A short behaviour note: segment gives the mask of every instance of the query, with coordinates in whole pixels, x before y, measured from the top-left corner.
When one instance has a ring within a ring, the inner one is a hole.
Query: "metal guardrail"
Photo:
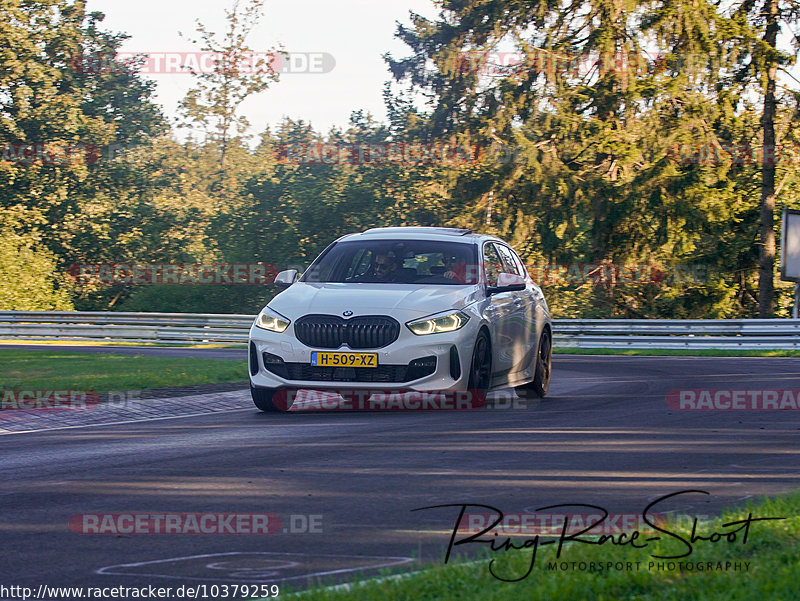
[[[788,319],[683,320],[558,319],[553,321],[555,346],[562,348],[669,349],[774,350],[800,350],[800,320]]]
[[[39,341],[43,340],[121,342],[140,342],[170,344],[214,344],[247,343],[249,329],[255,317],[250,315],[193,314],[178,313],[56,312],[0,312],[0,339]]]
[[[242,344],[247,342],[248,332],[255,315],[237,315],[168,313],[79,312],[6,312],[0,312],[0,339],[23,341],[59,340],[64,341],[126,342],[173,344]],[[708,320],[672,320],[558,319],[553,322],[556,346],[560,348],[699,349],[732,349],[736,350],[765,349],[800,349],[800,320],[780,319]]]

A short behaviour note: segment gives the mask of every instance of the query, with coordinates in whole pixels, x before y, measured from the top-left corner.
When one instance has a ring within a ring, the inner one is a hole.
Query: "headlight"
[[[261,311],[261,312],[256,319],[255,324],[257,327],[274,332],[281,333],[287,329],[291,321],[268,307],[267,307]]]
[[[416,335],[425,335],[437,333],[453,332],[463,327],[469,321],[469,316],[461,311],[454,311],[420,320],[406,323],[407,327]]]

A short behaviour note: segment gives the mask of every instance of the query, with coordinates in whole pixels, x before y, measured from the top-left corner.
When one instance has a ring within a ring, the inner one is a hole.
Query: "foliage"
[[[244,68],[249,33],[262,14],[261,0],[239,0],[226,12],[228,28],[219,36],[198,23],[201,50],[218,53],[217,70],[197,75],[196,86],[183,103],[185,124],[206,134],[179,143],[151,99],[153,85],[139,76],[135,61],[109,63],[125,36],[102,30],[102,14],[87,12],[83,2],[10,0],[0,5],[0,126],[0,209],[17,217],[0,269],[13,270],[22,248],[53,264],[47,273],[63,273],[75,263],[265,263],[303,270],[331,241],[344,234],[382,225],[462,226],[503,237],[519,249],[534,275],[542,264],[644,266],[664,276],[642,284],[541,281],[556,317],[752,317],[758,313],[762,166],[764,76],[771,66],[785,70],[797,49],[781,37],[775,50],[765,40],[764,3],[734,3],[725,9],[707,0],[589,0],[582,2],[487,0],[441,0],[439,17],[431,21],[416,15],[397,31],[410,50],[407,58],[386,57],[394,80],[385,90],[388,124],[355,110],[347,127],[322,133],[306,122],[284,119],[273,131],[266,127],[251,147],[238,109],[244,98],[263,92],[278,79],[273,70]],[[70,295],[76,309],[252,313],[276,291],[273,286],[146,286],[78,285]],[[775,172],[776,207],[800,207],[799,148],[800,93],[782,78],[775,94],[774,134],[782,148]],[[436,144],[471,149],[464,161],[298,161],[287,158],[287,147],[317,148],[322,144],[351,149],[368,145]],[[68,160],[29,160],[7,150],[34,145],[75,149]],[[789,316],[792,286],[781,283],[776,287],[776,316]],[[795,26],[797,19],[794,0],[778,0],[780,24]],[[68,290],[53,277],[42,285],[58,297]],[[677,278],[684,266],[700,269],[700,278]]]
[[[270,83],[279,79],[277,67],[282,57],[274,48],[264,57],[257,54],[247,45],[247,38],[260,19],[263,8],[263,0],[245,0],[244,7],[239,0],[235,0],[231,9],[225,11],[228,28],[222,40],[218,40],[217,34],[197,21],[197,32],[202,42],[201,51],[212,53],[215,58],[214,67],[209,72],[195,73],[196,87],[190,90],[180,106],[188,125],[199,127],[206,133],[206,141],[218,145],[220,170],[225,171],[229,143],[236,141],[250,125],[246,118],[237,114],[237,109],[248,97],[266,90]]]
[[[18,232],[8,219],[0,220],[0,311],[11,311],[72,310],[70,283],[57,269],[57,261],[52,252],[42,246],[38,239],[33,235]]]
[[[641,287],[631,291],[601,290],[581,302],[581,314],[604,313],[626,316],[722,316],[749,315],[753,310],[759,213],[756,195],[761,168],[757,160],[738,163],[722,154],[721,160],[703,160],[703,150],[746,146],[760,150],[760,122],[751,97],[759,92],[746,72],[762,74],[766,50],[757,27],[735,10],[729,14],[710,2],[650,2],[599,0],[579,2],[441,1],[439,19],[429,20],[414,14],[411,27],[398,26],[398,35],[410,48],[409,58],[386,58],[399,85],[392,115],[396,127],[420,138],[461,135],[479,145],[513,149],[513,159],[486,164],[463,177],[456,189],[461,206],[473,207],[472,216],[462,216],[463,224],[482,225],[522,246],[538,262],[701,263],[723,277],[687,302],[680,300],[685,291]],[[409,102],[419,91],[428,94],[430,110],[423,114]],[[798,113],[787,105],[776,118],[795,125]],[[778,167],[787,177],[795,178],[793,163]],[[513,64],[503,64],[501,51],[513,51]],[[796,14],[788,9],[784,17],[796,20]],[[756,10],[751,3],[740,10]]]
[[[672,536],[663,536],[655,543],[630,545],[633,529],[623,529],[628,536],[615,535],[614,540],[625,544],[612,544],[607,537],[603,546],[576,543],[567,538],[563,545],[535,547],[536,535],[516,533],[497,536],[497,552],[486,551],[476,559],[454,552],[447,565],[435,565],[412,573],[396,571],[394,577],[387,572],[380,578],[367,579],[351,585],[346,589],[321,583],[311,590],[298,592],[297,598],[328,601],[384,599],[390,601],[412,599],[423,601],[443,599],[475,600],[536,599],[638,600],[669,601],[676,599],[712,601],[753,601],[795,597],[800,569],[796,551],[797,538],[800,533],[800,494],[796,493],[751,500],[743,506],[726,509],[721,516],[705,520],[698,516],[696,535],[720,532],[718,545],[692,538],[694,516],[683,514],[658,526],[693,543],[691,554],[681,557],[687,547]],[[739,536],[735,541],[724,536],[739,520],[746,521],[748,514],[755,518],[781,517],[785,519],[753,522],[745,544]],[[557,541],[557,537],[542,535],[540,543]],[[491,574],[520,581],[503,582]],[[598,541],[599,537],[584,535],[580,539]],[[640,543],[647,535],[640,525]],[[508,537],[512,546],[504,546]],[[536,550],[535,563],[530,559]]]

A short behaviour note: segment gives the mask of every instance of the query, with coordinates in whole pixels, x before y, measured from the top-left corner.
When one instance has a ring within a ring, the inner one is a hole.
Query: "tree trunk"
[[[767,58],[767,78],[762,119],[763,134],[761,203],[760,208],[759,284],[759,318],[773,317],[774,308],[774,267],[776,248],[774,225],[776,156],[774,120],[776,113],[776,87],[777,65],[774,55]],[[764,40],[770,49],[775,49],[779,30],[778,17],[778,0],[765,0],[765,11],[767,22]]]

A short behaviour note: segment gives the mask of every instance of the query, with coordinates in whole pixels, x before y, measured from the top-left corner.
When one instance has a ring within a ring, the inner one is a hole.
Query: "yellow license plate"
[[[311,366],[318,366],[349,367],[367,367],[376,368],[378,365],[378,355],[375,353],[359,353],[337,352],[312,352],[311,357]]]

